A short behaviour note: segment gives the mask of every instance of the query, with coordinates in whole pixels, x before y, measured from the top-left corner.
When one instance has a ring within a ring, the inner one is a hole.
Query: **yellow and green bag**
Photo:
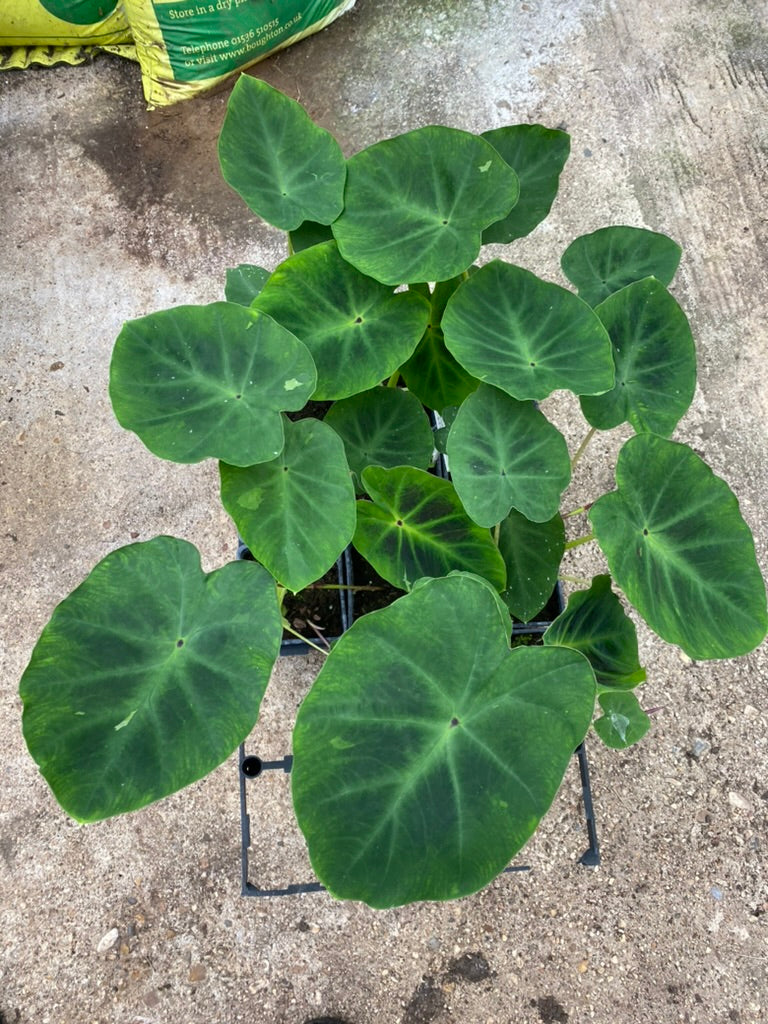
[[[171,104],[214,87],[231,75],[312,33],[317,32],[354,5],[355,0],[123,0],[142,69],[144,93],[150,107]]]
[[[73,64],[81,63],[96,49],[109,49],[127,56],[134,56],[130,31],[122,3],[118,0],[2,0],[0,7],[0,69],[27,67],[34,62],[49,65],[61,62]]]

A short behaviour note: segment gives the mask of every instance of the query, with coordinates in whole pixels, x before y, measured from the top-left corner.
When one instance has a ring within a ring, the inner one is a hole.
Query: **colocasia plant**
[[[226,301],[159,311],[126,324],[116,341],[109,390],[117,420],[157,455],[180,463],[219,460],[222,502],[252,555],[204,574],[195,547],[166,535],[114,551],[57,607],[38,641],[21,683],[26,744],[65,811],[83,823],[134,810],[198,780],[230,755],[253,728],[282,637],[281,597],[320,581],[350,543],[402,596],[357,620],[333,646],[298,714],[293,735],[292,800],[316,873],[334,895],[380,907],[463,896],[493,879],[535,831],[590,725],[608,746],[623,748],[643,736],[650,723],[632,690],[644,679],[635,631],[616,590],[658,636],[697,660],[738,657],[759,645],[768,630],[765,590],[750,533],[732,491],[691,448],[669,439],[695,394],[696,356],[687,319],[668,289],[681,249],[664,235],[633,227],[608,227],[576,239],[562,255],[562,270],[578,294],[501,258],[476,264],[484,243],[513,243],[547,217],[569,149],[568,135],[536,125],[515,125],[478,134],[432,125],[377,143],[345,160],[336,141],[293,101],[261,82],[242,76],[232,93],[218,148],[223,176],[255,213],[289,234],[289,257],[271,273],[247,264],[227,272]],[[584,506],[585,535],[566,543],[560,501],[577,458],[537,403],[563,388],[577,394],[590,434],[629,422],[634,432],[617,457],[615,489]],[[536,646],[511,646],[512,617],[524,623],[538,615],[556,585],[564,550],[587,539],[600,545],[608,571],[572,597]],[[432,472],[436,448],[445,454],[451,478]]]

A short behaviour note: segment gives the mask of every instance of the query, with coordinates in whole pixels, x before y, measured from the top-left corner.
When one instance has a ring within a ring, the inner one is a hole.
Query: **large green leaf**
[[[359,501],[357,527],[353,541],[354,545],[380,575],[397,587],[407,589],[419,578],[445,575],[453,570],[465,570],[484,577],[499,591],[503,589],[506,577],[504,563],[488,530],[482,529],[468,517],[451,483],[421,470],[406,466],[389,469],[372,466],[363,471],[363,485],[373,501]]]
[[[319,400],[344,398],[373,387],[396,370],[413,352],[426,327],[429,317],[429,304],[422,296],[410,291],[398,293],[357,271],[339,255],[335,241],[313,246],[289,258],[275,270],[254,303],[254,307],[268,314],[294,334],[309,348],[317,368],[318,380],[314,398]]]
[[[591,522],[615,580],[652,629],[664,639],[677,644],[693,659],[731,658],[749,652],[763,640],[768,629],[765,588],[756,559],[753,538],[731,490],[690,448],[653,435],[643,433],[630,439],[621,450],[616,469],[617,490],[596,500],[590,512]]]
[[[616,381],[612,390],[600,396],[580,398],[582,410],[590,425],[605,431],[628,421],[637,432],[647,431],[664,436],[670,435],[692,401],[696,383],[696,350],[686,315],[664,286],[654,278],[646,278],[617,291],[594,309],[611,336],[616,366]]]
[[[529,234],[548,215],[558,190],[560,174],[570,153],[570,138],[567,133],[535,124],[523,124],[502,127],[482,133],[482,137],[492,144],[502,157],[516,172],[520,185],[520,196],[518,202],[507,217],[486,229],[483,234],[483,243],[508,243]]]
[[[441,411],[450,406],[459,405],[478,385],[478,381],[463,368],[446,348],[440,322],[448,299],[465,277],[463,275],[443,282],[437,282],[431,294],[431,310],[428,326],[413,355],[401,368],[401,374],[408,388],[430,409]]]
[[[593,306],[601,302],[614,292],[636,281],[652,276],[665,285],[670,283],[678,267],[682,251],[679,245],[667,236],[645,229],[626,226],[610,226],[577,238],[568,246],[561,259],[561,266],[565,275],[578,289],[580,297]]]
[[[597,699],[604,714],[593,723],[593,728],[602,741],[611,749],[624,749],[637,742],[647,733],[650,727],[650,719],[640,706],[636,696],[631,693],[618,691],[601,693]]]
[[[261,567],[247,562],[232,562],[209,574],[202,573],[198,551],[187,542],[167,536],[117,549],[98,564],[84,582],[58,606],[37,643],[19,688],[24,705],[23,730],[31,753],[63,808],[78,821],[93,821],[139,808],[202,778],[230,755],[252,729],[280,644],[282,630],[275,583]]]
[[[296,592],[318,579],[330,568],[351,539],[355,528],[355,493],[342,442],[335,432],[321,421],[307,417],[295,423],[285,420],[285,447],[276,460],[242,469],[222,463],[220,467],[222,503],[234,521],[241,537],[255,558],[264,565],[281,584]]]
[[[511,650],[491,591],[473,576],[462,575],[430,580],[387,608],[359,619],[334,647],[299,712],[293,738],[294,765],[292,775],[294,804],[316,874],[337,897],[360,900],[380,909],[413,901],[455,898],[476,891],[495,877],[529,838],[552,801],[575,749],[588,729],[594,705],[595,681],[587,660],[570,650],[540,647]]]
[[[332,135],[314,123],[299,104],[262,81],[243,74],[236,83],[230,96],[218,144],[219,161],[224,179],[244,200],[249,208],[275,227],[291,232],[307,220],[329,225],[342,210],[346,167],[341,149]]]
[[[471,374],[521,400],[541,400],[557,389],[568,389],[578,394],[597,394],[609,390],[614,384],[614,367],[610,338],[598,317],[588,305],[570,292],[519,267],[496,260],[483,267],[461,285],[449,300],[441,322],[446,344],[456,358]]]
[[[226,276],[225,297],[228,302],[234,302],[246,306],[250,306],[253,300],[263,287],[269,276],[268,271],[256,265],[248,264],[241,264],[234,268],[227,269]]]
[[[287,330],[267,316],[235,303],[220,302],[205,306],[180,306],[126,322],[115,344],[110,369],[110,396],[116,416],[123,427],[136,433],[151,452],[163,458],[180,463],[194,463],[212,456],[242,466],[273,459],[283,447],[282,411],[300,410],[316,387],[316,369],[307,348]]]
[[[355,476],[359,491],[362,491],[361,477],[364,469],[371,464],[390,468],[401,465],[409,465],[424,469],[430,465],[433,453],[433,435],[431,425],[422,405],[414,395],[397,388],[378,387],[335,403],[322,421],[332,427],[343,440],[349,465]]]
[[[532,522],[513,509],[500,525],[498,544],[507,569],[507,588],[501,595],[512,614],[523,622],[531,621],[546,605],[556,585],[565,546],[565,531],[562,517],[558,514],[546,523]]]
[[[547,522],[558,512],[562,492],[570,481],[571,467],[567,445],[562,435],[531,402],[521,402],[494,387],[483,384],[463,402],[449,433],[447,449],[453,483],[468,515],[481,526],[494,527],[514,508],[534,522]]]
[[[581,651],[590,661],[599,685],[628,689],[633,688],[646,679],[646,673],[639,663],[637,633],[634,624],[626,615],[617,596],[612,592],[610,575],[599,575],[594,578],[588,590],[575,592],[570,597],[566,608],[544,633],[544,644],[569,647]]]
[[[441,126],[428,126],[378,143],[353,156],[348,162],[344,212],[332,225],[342,256],[363,272],[387,284],[447,280],[466,270],[479,254],[483,229],[507,215],[517,201],[519,190],[517,176],[487,141],[470,133]]]

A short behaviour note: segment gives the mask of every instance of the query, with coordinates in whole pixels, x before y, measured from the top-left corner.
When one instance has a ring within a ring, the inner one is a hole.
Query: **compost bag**
[[[34,63],[51,64],[62,62],[73,64],[82,62],[96,49],[110,49],[128,56],[132,55],[132,39],[123,5],[119,0],[1,0],[0,5],[0,48],[0,68],[22,68]]]
[[[201,0],[124,0],[142,71],[144,93],[150,107],[171,104],[213,87],[234,73],[324,27],[354,5],[354,0]]]
[[[355,0],[0,0],[0,68],[23,68],[31,64],[80,63],[100,48],[139,60],[145,96],[150,108],[168,105],[213,88],[233,74],[325,27],[355,4]]]

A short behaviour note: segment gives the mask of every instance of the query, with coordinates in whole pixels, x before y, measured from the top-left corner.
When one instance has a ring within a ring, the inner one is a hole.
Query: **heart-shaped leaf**
[[[531,402],[521,402],[494,387],[483,384],[463,402],[450,431],[447,448],[453,483],[469,516],[481,526],[495,527],[514,507],[530,520],[543,524],[558,512],[562,492],[570,481],[571,467],[567,445],[562,435]]]
[[[29,749],[63,808],[78,821],[94,821],[141,807],[200,779],[226,759],[252,730],[280,645],[282,629],[275,584],[263,568],[248,562],[232,562],[209,574],[202,573],[198,551],[187,542],[167,536],[117,549],[98,564],[84,582],[58,606],[39,639],[19,687],[24,706],[23,729]]]
[[[336,433],[321,421],[308,418],[294,423],[285,420],[285,446],[279,457],[271,462],[244,468],[220,464],[222,503],[236,524],[239,534],[255,558],[264,565],[281,584],[296,592],[323,576],[351,540],[355,527],[355,497],[351,474],[345,457],[343,443]]]
[[[575,239],[562,255],[561,264],[564,274],[578,289],[580,297],[592,306],[602,302],[610,295],[629,284],[647,277],[654,277],[664,285],[670,284],[678,267],[682,251],[679,245],[665,235],[640,228],[625,226],[610,226]]]
[[[259,266],[247,264],[242,264],[234,268],[227,269],[226,276],[225,297],[228,302],[233,302],[248,307],[259,293],[263,287],[269,276],[269,272]]]
[[[479,379],[500,388],[519,400],[541,400],[557,389],[568,389],[579,395],[603,393],[614,385],[614,366],[610,338],[598,317],[588,305],[572,293],[517,266],[495,260],[480,269],[459,287],[449,300],[441,322],[447,347],[466,370]]]
[[[452,405],[459,405],[478,385],[478,381],[462,367],[446,348],[440,323],[447,301],[465,277],[461,276],[450,280],[437,283],[432,293],[426,290],[432,304],[428,326],[414,353],[401,369],[401,374],[408,388],[430,409],[441,411]]]
[[[599,685],[630,689],[645,681],[646,673],[639,663],[637,633],[634,624],[626,615],[617,596],[612,592],[610,575],[600,575],[593,578],[592,585],[588,590],[575,592],[570,597],[566,608],[544,633],[544,644],[569,647],[581,651],[590,661]]]
[[[532,522],[519,512],[512,510],[500,525],[498,544],[507,569],[507,587],[501,595],[512,614],[523,622],[529,622],[545,607],[556,585],[565,546],[565,532],[562,517],[558,514],[546,523]]]
[[[126,322],[115,344],[110,369],[110,396],[116,416],[122,427],[135,432],[150,451],[163,458],[180,463],[194,463],[213,456],[241,467],[274,459],[284,444],[281,412],[301,409],[316,387],[316,369],[307,348],[287,330],[267,316],[234,303],[220,302],[205,306],[181,306]]]
[[[689,447],[649,434],[637,434],[621,449],[616,470],[617,491],[599,497],[590,510],[591,522],[615,580],[652,629],[665,640],[679,645],[693,659],[731,658],[749,652],[763,640],[768,629],[765,588],[756,559],[753,538],[730,488]]]
[[[430,305],[422,296],[411,291],[398,293],[357,271],[339,255],[334,241],[311,247],[291,257],[276,269],[253,305],[266,313],[301,340],[309,348],[317,368],[318,380],[314,398],[319,400],[344,398],[373,387],[390,375],[412,354],[427,325]]]
[[[647,431],[668,437],[692,402],[696,383],[696,353],[692,334],[685,314],[664,286],[654,278],[647,278],[620,289],[594,309],[611,336],[616,367],[616,381],[612,390],[600,396],[581,398],[582,411],[590,424],[598,429],[607,430],[627,421],[639,432]]]
[[[315,124],[300,105],[263,81],[242,74],[237,81],[230,96],[218,144],[219,161],[224,179],[243,199],[252,211],[274,226],[287,231],[294,230],[307,220],[329,225],[342,211],[346,166],[341,149],[332,135]]]
[[[612,749],[624,749],[639,741],[650,729],[650,719],[640,706],[636,696],[628,692],[607,692],[599,694],[598,701],[605,714],[593,723],[593,728],[605,745]]]
[[[389,469],[372,466],[363,471],[363,485],[373,501],[358,501],[357,528],[352,543],[381,576],[397,587],[407,589],[419,578],[445,575],[453,570],[465,570],[483,577],[499,591],[503,589],[506,578],[504,563],[488,530],[482,529],[468,517],[451,483],[421,470],[406,466]]]
[[[355,475],[358,491],[362,492],[361,474],[367,466],[376,465],[388,468],[405,465],[426,469],[432,460],[433,448],[433,437],[431,425],[422,405],[414,395],[397,388],[378,387],[335,403],[328,412],[323,421],[337,432],[343,441],[349,466]]]
[[[526,842],[551,803],[574,752],[590,725],[596,684],[587,660],[575,652],[552,648],[517,648],[512,652],[491,591],[470,575],[430,580],[389,607],[358,620],[332,650],[300,710],[294,732],[293,801],[315,871],[334,895],[383,908],[420,900],[452,899],[474,892],[494,878]]]
[[[486,139],[515,171],[519,179],[520,195],[518,202],[507,217],[483,231],[483,243],[507,243],[527,235],[548,215],[558,190],[560,174],[570,154],[570,136],[563,131],[546,128],[537,124],[523,124],[502,127],[482,133],[482,138]]]
[[[440,126],[428,126],[378,143],[353,156],[348,162],[344,212],[331,226],[343,257],[363,272],[391,286],[410,282],[443,281],[462,273],[472,264],[480,251],[483,230],[508,214],[518,199],[519,188],[517,176],[487,141],[470,133]]]

